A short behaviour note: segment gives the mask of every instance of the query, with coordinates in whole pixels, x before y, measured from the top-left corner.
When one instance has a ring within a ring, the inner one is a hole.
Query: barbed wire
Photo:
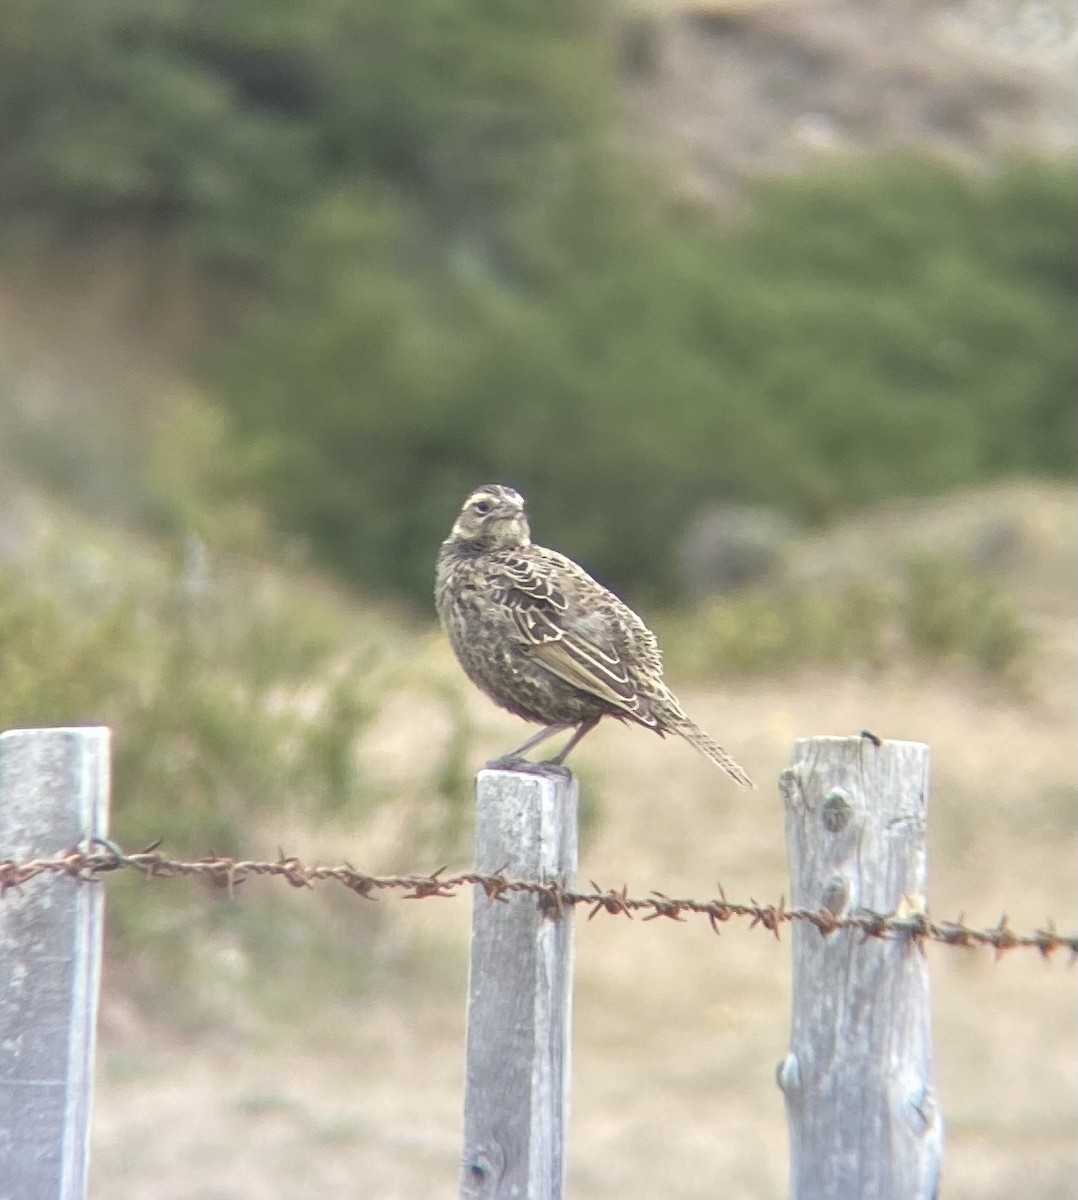
[[[69,877],[87,883],[100,882],[107,874],[127,868],[148,879],[194,877],[232,889],[252,877],[280,878],[295,888],[310,888],[316,883],[334,882],[370,901],[378,891],[397,891],[407,900],[456,897],[465,887],[479,886],[491,901],[504,901],[511,895],[534,894],[542,910],[553,917],[578,906],[589,908],[588,920],[601,913],[630,917],[642,913],[644,922],[664,918],[683,922],[688,915],[706,918],[714,931],[733,919],[748,920],[750,928],[763,928],[778,938],[783,925],[810,924],[824,937],[842,930],[859,930],[863,939],[906,940],[922,947],[929,942],[955,947],[989,947],[999,956],[1016,949],[1035,949],[1046,960],[1062,949],[1068,952],[1072,965],[1078,958],[1078,933],[1059,934],[1050,918],[1043,927],[1023,934],[1012,929],[1005,914],[994,926],[979,928],[966,925],[961,917],[954,921],[935,921],[908,900],[897,912],[881,913],[861,908],[840,917],[828,909],[788,908],[782,898],[777,904],[728,901],[720,884],[718,897],[710,899],[677,899],[655,890],[644,896],[629,896],[627,887],[607,890],[592,882],[592,891],[574,891],[558,884],[516,879],[499,872],[487,875],[470,871],[446,876],[444,867],[428,874],[367,875],[346,863],[334,866],[306,865],[298,857],[281,855],[275,862],[211,856],[190,860],[173,859],[154,849],[130,854],[108,842],[89,852],[75,848],[50,858],[0,860],[0,897],[41,875]]]

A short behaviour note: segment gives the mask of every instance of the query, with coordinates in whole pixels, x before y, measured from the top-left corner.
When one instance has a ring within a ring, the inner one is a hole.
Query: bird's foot
[[[563,779],[570,779],[572,775],[571,769],[567,766],[555,760],[549,760],[531,764],[532,768],[542,774]]]
[[[512,754],[509,754],[490,760],[484,764],[484,769],[499,770],[517,770],[529,768],[532,764],[521,756]]]
[[[568,767],[553,761],[532,762],[522,757],[510,754],[488,761],[485,765],[485,769],[526,773],[563,778],[569,778],[571,773]]]

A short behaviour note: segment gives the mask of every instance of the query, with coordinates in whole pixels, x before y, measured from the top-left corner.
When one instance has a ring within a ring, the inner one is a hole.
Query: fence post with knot
[[[928,968],[922,945],[906,937],[868,938],[856,928],[823,933],[805,921],[793,927],[793,1007],[790,1051],[778,1069],[778,1082],[785,1095],[790,1135],[790,1200],[932,1200],[937,1195],[942,1151],[942,1122],[933,1081]],[[928,791],[928,746],[863,738],[816,737],[796,742],[793,764],[781,778],[793,905],[834,914],[920,912],[925,906],[926,870],[925,820]]]
[[[46,874],[19,883],[0,898],[0,1200],[48,1197],[52,1200],[82,1200],[86,1193],[97,1005],[100,972],[103,890],[71,878]],[[0,859],[25,860],[54,857],[107,832],[110,730],[103,728],[18,729],[0,734]]]
[[[563,1196],[570,1060],[572,961],[572,909],[547,903],[535,894],[511,892],[491,897],[477,884],[474,891],[468,1000],[463,1160],[460,1193],[462,1200],[558,1200]],[[477,776],[476,873],[570,886],[577,866],[578,786],[569,772],[486,769]]]

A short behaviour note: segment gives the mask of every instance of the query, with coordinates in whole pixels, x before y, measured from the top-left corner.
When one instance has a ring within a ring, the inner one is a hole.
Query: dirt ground
[[[1005,912],[1016,930],[1033,929],[1053,916],[1062,930],[1075,929],[1073,554],[1049,573],[1066,586],[1037,588],[1029,613],[1043,639],[1035,686],[1022,698],[941,669],[873,676],[816,672],[682,696],[693,715],[735,753],[763,785],[755,795],[738,792],[690,748],[619,727],[603,727],[582,747],[578,766],[600,813],[583,847],[580,880],[682,896],[712,896],[720,879],[730,899],[776,900],[788,891],[777,780],[797,736],[871,729],[884,737],[927,741],[933,754],[928,900],[932,914],[988,926]],[[317,1194],[325,1200],[432,1200],[456,1195],[470,903],[461,900],[381,903],[378,969],[352,1002],[335,999],[315,980],[297,982],[297,1001],[285,1019],[250,1012],[242,971],[218,970],[220,1023],[183,1036],[130,1010],[122,978],[106,978],[90,1195],[99,1200],[272,1200]],[[784,1107],[773,1071],[787,1049],[790,996],[789,944],[732,923],[717,938],[704,924],[631,921],[604,916],[578,921],[569,1195],[576,1200],[698,1200],[718,1194],[737,1200],[778,1200],[786,1191],[787,1147]],[[1076,1196],[1075,972],[1064,959],[931,947],[935,1059],[946,1137],[942,1196],[947,1200],[1065,1200]],[[295,827],[284,834],[289,849],[378,870],[383,849],[375,829]],[[437,712],[386,718],[381,770],[415,771],[415,727],[437,738]],[[520,727],[476,698],[482,758],[514,742]],[[341,903],[319,892],[287,895],[313,922],[339,920]],[[1074,514],[1064,495],[1055,507],[1058,544],[1073,545]],[[273,885],[251,885],[237,903],[257,905]],[[356,947],[369,952],[370,929],[356,921]],[[211,930],[185,930],[214,953]]]

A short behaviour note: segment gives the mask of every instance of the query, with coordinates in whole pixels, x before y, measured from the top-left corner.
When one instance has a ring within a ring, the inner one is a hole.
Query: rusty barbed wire
[[[683,922],[688,915],[706,918],[716,934],[722,925],[734,919],[748,920],[751,928],[763,928],[778,938],[783,925],[810,924],[824,937],[842,930],[859,930],[863,939],[906,940],[923,948],[928,942],[954,947],[989,947],[999,956],[1016,949],[1034,949],[1046,960],[1061,950],[1068,952],[1072,964],[1078,959],[1078,933],[1059,934],[1052,919],[1033,932],[1015,932],[1004,914],[993,927],[975,928],[962,921],[935,921],[906,903],[901,910],[887,914],[862,909],[840,916],[826,908],[787,908],[783,899],[776,904],[728,901],[720,884],[718,897],[706,900],[675,898],[654,890],[643,896],[629,896],[627,887],[605,890],[592,881],[590,892],[567,889],[558,884],[510,878],[501,873],[464,872],[446,876],[444,867],[428,874],[370,875],[346,863],[334,866],[307,865],[296,857],[282,854],[275,862],[212,856],[191,860],[174,859],[154,849],[131,854],[104,842],[92,852],[74,848],[53,857],[22,860],[0,860],[0,897],[38,876],[62,876],[93,884],[116,870],[130,869],[148,879],[195,877],[233,889],[251,877],[281,878],[297,889],[332,881],[371,901],[376,891],[400,891],[403,899],[452,898],[471,885],[480,887],[491,901],[503,901],[510,895],[529,894],[536,896],[542,909],[552,916],[579,906],[589,908],[588,920],[601,913],[654,920],[664,918]]]

